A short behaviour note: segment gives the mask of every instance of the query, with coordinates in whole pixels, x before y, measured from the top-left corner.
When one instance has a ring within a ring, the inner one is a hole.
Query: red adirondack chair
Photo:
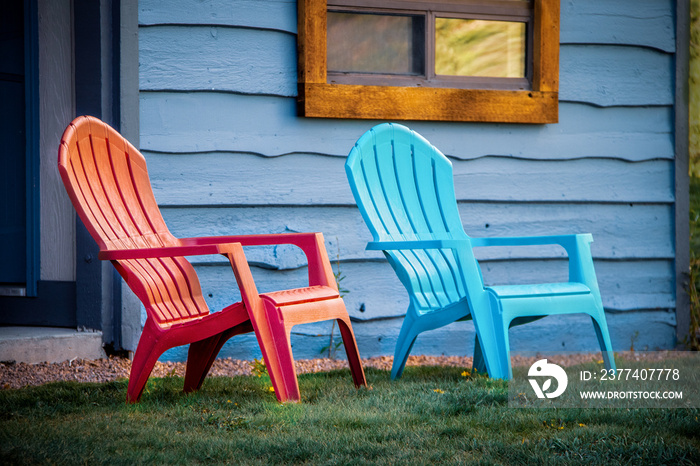
[[[138,401],[155,363],[163,352],[175,346],[190,344],[184,386],[186,392],[199,389],[222,345],[234,335],[255,331],[278,401],[299,401],[300,397],[290,342],[290,329],[297,324],[336,319],[340,328],[354,382],[357,387],[367,384],[348,314],[338,291],[321,233],[301,233],[189,238],[176,238],[169,232],[154,198],[143,155],[115,130],[96,118],[84,116],[75,119],[64,132],[59,149],[58,168],[66,189],[77,212],[100,249],[99,258],[110,261],[145,306],[147,318],[132,364],[126,401]],[[273,245],[292,244],[302,249],[308,260],[309,287],[259,294],[241,246]],[[228,257],[243,300],[210,314],[194,269],[184,256],[206,255],[221,254]]]

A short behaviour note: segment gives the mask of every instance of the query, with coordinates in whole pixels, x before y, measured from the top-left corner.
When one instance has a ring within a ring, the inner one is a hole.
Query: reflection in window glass
[[[436,18],[435,29],[435,71],[436,75],[523,78],[525,73],[526,24],[521,22],[492,21],[449,18]]]
[[[405,75],[419,75],[424,73],[424,21],[422,16],[407,16],[329,12],[327,16],[327,70],[338,72],[375,73]]]

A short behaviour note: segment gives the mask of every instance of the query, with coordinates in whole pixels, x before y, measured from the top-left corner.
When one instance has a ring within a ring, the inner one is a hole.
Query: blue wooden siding
[[[298,231],[323,231],[332,261],[345,274],[346,299],[363,357],[391,353],[407,302],[405,292],[381,254],[363,251],[370,236],[354,204],[343,170],[344,159],[355,140],[377,121],[310,119],[296,117],[296,1],[140,0],[139,8],[141,147],[147,159],[155,193],[171,231],[178,236],[214,235]],[[549,125],[407,122],[443,151],[453,161],[457,196],[465,229],[472,236],[590,232],[594,235],[593,253],[615,348],[659,348],[669,348],[675,344],[674,221],[674,1],[633,1],[578,0],[561,2],[560,123]],[[566,264],[557,248],[477,251],[486,281],[491,284],[566,279]],[[592,327],[585,318],[548,318],[511,331],[513,350],[589,350],[598,348]],[[247,249],[261,291],[304,285],[306,270],[303,255],[289,247]],[[238,298],[233,275],[221,258],[208,257],[195,260],[209,303],[214,311]],[[466,354],[472,350],[473,327],[467,321],[419,336],[413,353],[436,354]],[[296,357],[315,357],[328,340],[329,322],[295,328],[293,342]],[[221,355],[243,358],[260,357],[252,336],[235,337]],[[168,352],[166,358],[183,359],[186,351]]]

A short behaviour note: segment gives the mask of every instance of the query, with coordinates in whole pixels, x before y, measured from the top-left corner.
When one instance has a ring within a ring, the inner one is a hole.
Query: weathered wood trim
[[[676,5],[676,72],[675,95],[675,192],[676,196],[675,207],[675,282],[676,304],[676,335],[678,342],[684,342],[689,333],[690,319],[690,300],[686,288],[690,263],[689,241],[690,237],[689,224],[689,96],[688,81],[689,77],[690,11],[690,0],[677,0]]]
[[[518,91],[408,87],[327,84],[326,50],[326,0],[299,0],[298,5],[298,77],[299,81],[298,114],[305,117],[365,119],[494,122],[541,124],[558,122],[559,26],[559,0],[535,0],[535,24],[533,76],[533,91]]]
[[[540,92],[558,92],[559,84],[559,43],[560,5],[558,0],[551,1],[547,0],[534,2],[534,33],[533,56],[533,76],[532,83],[533,91]]]
[[[326,0],[298,0],[298,30],[297,34],[298,60],[298,83],[325,83],[327,66],[326,35],[327,26],[326,21]]]
[[[558,93],[552,92],[485,90],[475,90],[411,87],[393,87],[305,83],[300,89],[300,109],[306,117],[395,120],[459,121],[521,123],[553,123],[558,121]]]

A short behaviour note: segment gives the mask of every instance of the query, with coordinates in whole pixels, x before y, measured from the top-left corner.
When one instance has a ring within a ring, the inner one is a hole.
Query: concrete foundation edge
[[[102,344],[102,331],[80,331],[72,329],[54,328],[20,327],[0,327],[0,361],[7,362],[22,362],[30,364],[62,362],[74,359],[100,359],[106,357]]]

